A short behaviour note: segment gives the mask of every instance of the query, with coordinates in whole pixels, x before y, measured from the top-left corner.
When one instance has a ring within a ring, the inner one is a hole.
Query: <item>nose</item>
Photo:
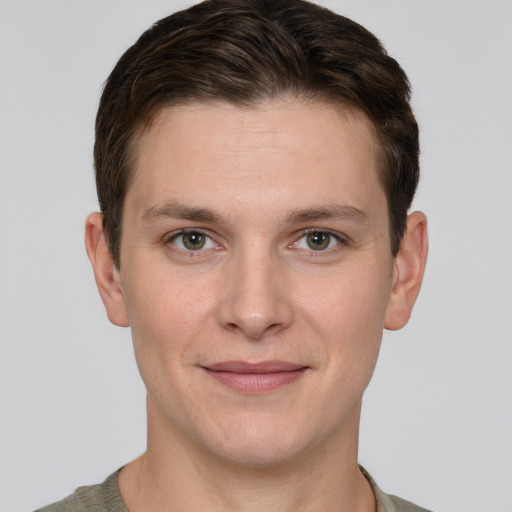
[[[290,326],[293,318],[293,309],[289,295],[286,290],[285,270],[278,257],[270,255],[268,251],[260,251],[252,250],[235,255],[226,265],[222,288],[222,299],[219,307],[218,320],[222,327],[232,332],[237,332],[252,340],[259,340],[270,334],[276,334]]]

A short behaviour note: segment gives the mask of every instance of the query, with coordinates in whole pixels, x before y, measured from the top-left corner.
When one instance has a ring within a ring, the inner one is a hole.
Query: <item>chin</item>
[[[302,452],[305,451],[303,447],[298,446],[294,446],[289,443],[280,443],[275,435],[273,439],[245,439],[230,443],[229,446],[225,446],[215,450],[217,456],[226,462],[241,467],[259,469],[277,468],[289,464],[299,457]]]
[[[266,422],[252,418],[252,420],[231,422],[226,430],[218,431],[216,435],[210,430],[208,438],[203,440],[204,447],[213,454],[227,463],[233,464],[241,467],[262,469],[279,467],[291,463],[306,453],[318,443],[318,439],[324,436],[317,432],[310,432],[305,428],[296,431],[289,423],[275,422]]]

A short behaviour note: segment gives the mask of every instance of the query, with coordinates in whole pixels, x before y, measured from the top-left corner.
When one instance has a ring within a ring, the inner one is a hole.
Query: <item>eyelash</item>
[[[216,250],[220,247],[208,233],[200,229],[183,229],[176,232],[171,233],[163,239],[165,246],[172,246],[173,250],[185,254],[190,257],[199,257],[204,255],[205,251]],[[195,234],[203,236],[206,240],[205,244],[212,243],[217,247],[210,247],[203,249],[202,247],[196,250],[176,246],[173,242],[187,234]]]
[[[204,256],[206,251],[217,250],[222,247],[204,230],[190,228],[192,229],[184,229],[171,233],[165,237],[163,241],[166,246],[172,246],[172,250],[185,254],[190,257],[197,257]],[[311,234],[323,234],[333,238],[336,242],[336,246],[329,248],[316,250],[311,248],[309,250],[304,248],[295,247],[296,250],[301,250],[312,254],[310,256],[319,256],[323,253],[339,250],[340,246],[347,246],[349,243],[348,239],[339,233],[326,229],[312,228],[302,230],[292,243],[286,247],[292,248],[298,244],[303,239]],[[203,236],[207,239],[205,243],[213,243],[217,247],[200,248],[196,250],[179,247],[172,243],[180,237],[187,234],[197,234]]]
[[[302,249],[307,252],[312,254],[309,255],[316,257],[319,256],[323,253],[329,253],[336,250],[339,250],[341,246],[345,246],[348,245],[348,240],[343,236],[339,233],[327,229],[315,228],[309,228],[302,231],[300,235],[289,247],[296,245],[304,238],[311,234],[322,234],[327,235],[332,238],[336,241],[336,245],[337,246],[325,249],[320,249],[316,250],[311,248],[309,249]]]

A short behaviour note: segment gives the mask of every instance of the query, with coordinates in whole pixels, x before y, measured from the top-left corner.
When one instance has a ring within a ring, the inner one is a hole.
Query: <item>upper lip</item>
[[[288,372],[295,371],[307,368],[307,366],[290,362],[277,360],[270,361],[265,361],[256,363],[252,363],[243,361],[228,361],[211,364],[204,366],[204,368],[212,371],[237,373],[244,374],[258,374],[284,372]]]

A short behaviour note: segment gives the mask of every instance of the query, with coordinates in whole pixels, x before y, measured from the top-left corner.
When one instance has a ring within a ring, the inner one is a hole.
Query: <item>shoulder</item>
[[[36,511],[37,512],[128,512],[128,511],[120,496],[117,484],[117,476],[120,471],[117,471],[108,477],[103,483],[90,486],[80,487],[71,495],[61,501],[47,506]]]
[[[427,510],[408,501],[393,495],[386,495],[389,500],[393,503],[395,512],[431,512]]]
[[[393,495],[386,494],[380,489],[373,479],[364,468],[360,466],[361,471],[368,481],[373,491],[377,506],[377,512],[431,512],[428,510],[420,507],[408,501]]]

